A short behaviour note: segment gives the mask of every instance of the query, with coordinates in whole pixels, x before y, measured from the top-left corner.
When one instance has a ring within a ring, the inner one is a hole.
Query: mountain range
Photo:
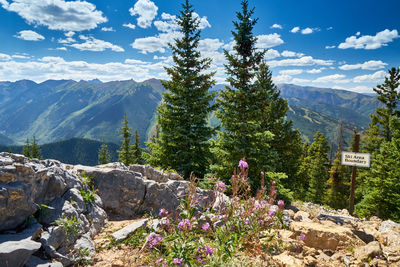
[[[73,138],[81,138],[99,140],[104,136],[105,141],[119,145],[121,138],[118,131],[121,127],[123,118],[126,112],[131,130],[138,130],[143,146],[155,125],[156,108],[162,99],[162,94],[165,90],[159,80],[153,79],[142,82],[136,82],[132,80],[104,82],[97,80],[89,81],[57,80],[49,80],[39,83],[28,80],[22,80],[14,82],[0,82],[0,144],[7,146],[14,145],[21,145],[29,138],[36,137],[40,144],[48,143]],[[367,127],[369,122],[369,114],[374,113],[379,103],[375,97],[342,90],[324,88],[306,87],[289,84],[279,84],[278,87],[283,98],[287,99],[290,106],[287,117],[294,121],[294,127],[299,129],[305,140],[312,141],[315,131],[319,130],[326,135],[330,143],[336,143],[336,134],[339,123],[343,119],[345,138],[349,139],[354,129],[361,131]],[[212,114],[209,121],[212,125],[219,124]],[[220,90],[224,86],[219,84],[211,90]]]

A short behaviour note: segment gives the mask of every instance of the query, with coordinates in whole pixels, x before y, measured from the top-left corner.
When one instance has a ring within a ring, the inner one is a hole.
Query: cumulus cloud
[[[278,24],[274,24],[269,28],[278,29],[282,29],[284,28],[280,25]]]
[[[11,60],[11,56],[8,55],[3,53],[0,53],[0,61],[6,61]]]
[[[350,65],[351,64],[346,64],[339,67],[339,69],[344,70],[352,70],[356,69],[371,70],[376,70],[384,68],[389,64],[383,62],[379,60],[371,60],[363,63]]]
[[[356,37],[358,36],[351,36],[347,38],[346,38],[345,42],[339,44],[338,48],[343,49],[347,49],[351,48],[356,49],[362,49],[371,50],[381,48],[382,46],[386,46],[395,39],[400,37],[397,30],[393,30],[391,31],[387,29],[383,30],[385,31],[378,32],[375,36],[367,35]]]
[[[284,75],[297,75],[303,73],[303,70],[299,69],[290,69],[288,70],[281,70],[280,69],[279,74]]]
[[[308,79],[297,78],[293,78],[291,82],[292,83],[296,84],[301,83],[306,83],[311,81]]]
[[[264,57],[265,60],[268,60],[273,59],[279,57],[280,57],[280,53],[277,50],[273,49],[268,49],[265,54]]]
[[[67,48],[65,47],[57,47],[56,50],[65,51],[67,51]]]
[[[332,74],[334,75],[329,75],[320,77],[312,81],[315,83],[347,83],[351,81],[349,79],[345,79],[346,77],[346,75],[340,74]]]
[[[211,27],[210,23],[208,21],[206,16],[201,17],[195,12],[193,12],[193,17],[198,19],[199,21],[199,29],[204,29],[208,27]]]
[[[95,52],[103,51],[107,49],[109,49],[116,52],[124,52],[124,49],[121,47],[113,44],[109,42],[103,40],[95,39],[94,37],[81,35],[79,37],[80,39],[86,41],[82,43],[69,44],[71,45],[68,45],[82,51],[97,51]]]
[[[302,30],[301,31],[302,34],[309,34],[313,33],[313,29],[312,29],[308,27]]]
[[[290,82],[292,79],[293,78],[289,75],[280,75],[276,76],[273,76],[272,78],[275,84],[276,83],[290,83]]]
[[[39,34],[34,31],[30,30],[25,30],[18,32],[15,36],[15,37],[23,40],[32,41],[41,41],[45,39],[45,37]]]
[[[121,26],[129,28],[133,30],[137,27],[133,24],[129,23],[125,23]]]
[[[357,83],[368,82],[376,82],[381,80],[385,78],[386,74],[386,72],[382,70],[380,71],[378,71],[372,74],[363,75],[357,76],[353,78],[353,82]]]
[[[88,80],[97,78],[103,81],[109,81],[133,79],[137,81],[143,81],[152,78],[156,78],[163,79],[167,78],[164,70],[165,62],[158,62],[146,64],[133,64],[117,62],[111,62],[102,64],[96,63],[91,63],[84,61],[67,61],[60,57],[45,57],[40,59],[21,62],[14,61],[0,62],[0,80],[14,81],[29,78],[37,82],[41,82],[50,79],[61,79]]]
[[[26,0],[14,0],[10,3],[6,0],[1,0],[1,4],[3,8],[11,12],[15,12],[30,24],[37,25],[42,25],[47,27],[52,30],[75,31],[80,31],[94,29],[99,24],[106,22],[107,18],[103,16],[102,12],[97,10],[95,5],[85,1],[75,1],[53,0],[44,0],[40,1]]]
[[[325,49],[333,49],[337,46],[333,45],[331,46],[325,46]]]
[[[284,51],[280,54],[284,57],[301,57],[305,55],[302,53],[298,53],[291,51],[286,50]]]
[[[103,27],[102,26],[101,31],[110,32],[114,32],[116,31],[112,28],[114,27]]]
[[[305,71],[310,74],[317,74],[323,72],[321,71],[325,69],[326,68],[314,69],[316,68],[309,70]]]
[[[292,59],[274,60],[266,62],[272,67],[296,66],[304,66],[323,65],[328,66],[332,65],[334,61],[333,60],[329,60],[315,59],[313,57],[309,56],[302,56],[304,57]]]
[[[256,48],[263,49],[265,49],[277,46],[283,44],[284,42],[280,37],[280,35],[276,33],[272,33],[274,34],[262,35],[258,35],[257,38]]]
[[[297,27],[291,28],[293,29],[289,32],[296,33],[300,30],[300,28],[296,26]]]
[[[175,22],[176,18],[176,16],[175,15],[171,15],[163,12],[161,16],[161,18],[164,20],[160,20],[154,21],[154,25],[157,29],[158,31],[167,32],[175,31],[179,29],[179,25]]]
[[[147,28],[151,26],[152,22],[156,16],[157,15],[158,7],[152,1],[148,0],[138,0],[133,7],[129,9],[131,16],[138,16],[137,21],[137,25],[142,28]]]
[[[152,53],[156,52],[165,53],[167,46],[168,48],[168,43],[172,43],[175,38],[179,38],[182,34],[178,32],[172,32],[170,33],[162,33],[158,35],[143,38],[139,38],[135,39],[133,43],[131,44],[132,48],[140,50],[140,53],[146,54],[148,53]]]

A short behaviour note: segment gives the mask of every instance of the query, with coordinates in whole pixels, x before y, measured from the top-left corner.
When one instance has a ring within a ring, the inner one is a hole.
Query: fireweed
[[[207,201],[207,207],[201,208],[199,203],[203,200],[203,206],[205,198],[196,199],[196,178],[191,177],[189,191],[186,199],[181,202],[178,213],[161,209],[159,214],[161,227],[147,237],[147,246],[142,247],[149,253],[148,261],[156,266],[188,266],[211,265],[218,266],[232,263],[237,255],[244,253],[251,256],[265,256],[277,249],[278,237],[277,230],[283,226],[282,222],[284,202],[280,200],[274,205],[277,192],[275,186],[275,182],[271,182],[269,195],[265,194],[264,177],[262,172],[260,179],[261,188],[257,192],[256,197],[250,197],[250,186],[248,176],[249,165],[242,159],[239,165],[239,169],[235,169],[231,180],[232,194],[230,201],[217,210],[212,208],[216,200],[221,197],[226,187],[223,182],[217,181],[214,187],[213,200]]]

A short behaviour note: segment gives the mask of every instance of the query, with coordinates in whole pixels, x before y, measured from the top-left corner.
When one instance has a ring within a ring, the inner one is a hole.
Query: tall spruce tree
[[[35,134],[33,137],[31,149],[31,158],[34,158],[41,159],[41,152],[36,139]]]
[[[32,154],[31,153],[31,145],[29,140],[27,137],[26,142],[26,143],[23,148],[23,152],[22,152],[25,157],[31,158]]]
[[[111,156],[106,143],[105,144],[104,135],[102,138],[102,144],[99,150],[98,155],[98,164],[105,164],[109,163]]]
[[[278,156],[276,151],[271,150],[271,142],[273,135],[270,130],[270,125],[266,122],[273,114],[267,111],[274,97],[275,90],[270,78],[270,74],[266,65],[261,65],[265,52],[256,49],[257,38],[253,34],[253,29],[258,20],[252,17],[254,13],[254,8],[249,10],[248,1],[242,1],[242,11],[237,13],[237,21],[233,22],[235,29],[232,33],[234,40],[233,52],[223,51],[228,62],[225,66],[229,84],[224,90],[220,91],[220,95],[217,101],[220,107],[216,114],[221,122],[222,129],[218,134],[218,139],[215,144],[214,153],[217,161],[213,168],[222,179],[229,180],[232,174],[233,168],[237,166],[240,159],[245,157],[249,165],[251,182],[254,188],[257,184],[260,171],[275,171],[273,165],[277,162]],[[258,82],[254,82],[258,77]]]
[[[142,150],[140,146],[140,142],[139,137],[137,130],[135,130],[134,137],[134,142],[131,147],[132,155],[132,163],[135,164],[144,164],[144,162],[142,154]]]
[[[120,150],[118,150],[119,158],[119,162],[121,162],[127,166],[128,166],[133,163],[132,162],[131,140],[132,133],[130,132],[131,128],[129,128],[128,121],[126,113],[125,112],[124,117],[123,125],[119,133],[123,136],[122,143]]]
[[[207,125],[207,119],[210,112],[214,110],[214,105],[210,104],[215,97],[215,93],[209,93],[209,89],[216,83],[213,79],[214,72],[205,73],[210,68],[211,58],[202,58],[198,48],[200,38],[199,19],[195,16],[192,5],[186,0],[176,21],[180,28],[181,37],[177,38],[174,43],[168,45],[172,49],[174,65],[165,69],[172,80],[162,82],[166,92],[163,96],[163,102],[158,108],[159,115],[157,119],[160,130],[159,138],[155,142],[149,143],[151,154],[150,162],[165,168],[169,167],[178,171],[187,179],[193,171],[196,176],[203,176],[209,164],[210,155],[209,142],[214,130]]]
[[[323,203],[324,198],[325,194],[325,184],[329,176],[328,167],[329,160],[328,159],[328,154],[329,148],[325,136],[321,132],[317,131],[314,137],[314,141],[310,146],[308,151],[308,155],[305,160],[307,164],[308,169],[309,187],[306,194],[306,200],[309,201],[320,204]]]

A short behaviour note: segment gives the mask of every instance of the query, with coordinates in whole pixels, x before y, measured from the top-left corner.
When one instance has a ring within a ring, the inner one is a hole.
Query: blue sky
[[[167,44],[179,35],[174,19],[181,8],[181,1],[134,0],[100,1],[32,0],[0,0],[0,81],[14,81],[22,79],[29,79],[39,82],[49,79],[62,79],[87,80],[98,78],[103,81],[132,79],[142,81],[151,78],[168,79],[163,67],[172,64],[170,51]],[[399,18],[400,0],[355,0],[351,1],[337,0],[249,0],[250,7],[255,7],[255,17],[260,18],[253,32],[258,38],[258,49],[268,49],[265,59],[271,67],[275,83],[285,83],[352,90],[359,92],[372,92],[372,88],[383,81],[389,67],[400,66],[400,22]],[[223,84],[225,78],[223,49],[231,50],[234,13],[240,10],[240,1],[204,0],[192,0],[195,10],[201,22],[202,38],[199,48],[203,55],[213,59],[212,70],[217,71],[216,81]]]

